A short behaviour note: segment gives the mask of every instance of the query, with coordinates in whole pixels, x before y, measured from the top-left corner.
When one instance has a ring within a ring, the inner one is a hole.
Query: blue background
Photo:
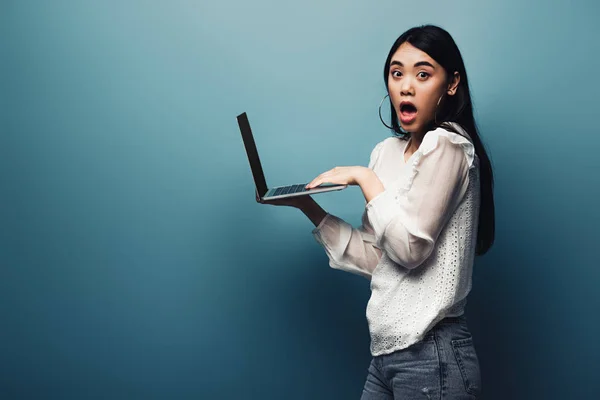
[[[269,185],[304,182],[337,165],[366,165],[373,146],[390,134],[379,122],[376,109],[385,92],[382,71],[386,55],[397,36],[414,25],[435,23],[450,31],[461,49],[469,75],[477,119],[494,164],[496,177],[497,241],[491,252],[476,261],[473,287],[467,312],[482,366],[485,399],[545,399],[590,398],[600,390],[597,369],[600,362],[600,308],[598,255],[600,140],[597,118],[600,27],[596,24],[600,6],[593,2],[502,1],[405,2],[279,1],[1,1],[0,8],[0,398],[127,399],[359,399],[370,359],[368,333],[364,313],[369,294],[368,280],[329,268],[325,254],[310,233],[314,226],[299,210],[257,204],[235,115],[248,111]],[[364,201],[357,186],[344,191],[314,197],[326,210],[358,226]]]

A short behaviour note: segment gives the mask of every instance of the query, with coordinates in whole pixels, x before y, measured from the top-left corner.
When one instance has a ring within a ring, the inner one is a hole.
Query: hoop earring
[[[389,96],[389,94],[386,94],[380,103],[379,108],[379,117],[381,121],[388,129],[393,130],[394,130],[394,128],[386,124],[383,119],[381,113],[381,107],[387,96],[388,98]]]

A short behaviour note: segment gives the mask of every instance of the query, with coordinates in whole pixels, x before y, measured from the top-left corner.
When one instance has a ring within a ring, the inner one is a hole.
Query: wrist
[[[319,205],[314,199],[310,198],[310,200],[298,207],[311,221],[315,226],[318,226],[326,215],[327,214]]]

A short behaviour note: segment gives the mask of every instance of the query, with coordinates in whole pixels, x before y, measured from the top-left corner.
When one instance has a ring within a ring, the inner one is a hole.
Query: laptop
[[[237,116],[237,119],[255,183],[257,193],[261,200],[271,200],[283,198],[329,192],[345,189],[348,185],[346,184],[329,184],[325,183],[313,188],[305,189],[306,184],[310,182],[268,188],[258,153],[248,119],[247,115],[245,112]]]

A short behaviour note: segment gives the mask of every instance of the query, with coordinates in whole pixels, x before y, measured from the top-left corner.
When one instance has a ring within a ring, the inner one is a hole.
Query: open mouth
[[[417,120],[416,119],[417,109],[415,105],[409,102],[400,102],[400,108],[399,118],[401,123],[406,124],[410,124]]]
[[[414,114],[417,112],[417,108],[412,103],[404,102],[400,104],[400,112],[401,114],[410,115]]]

